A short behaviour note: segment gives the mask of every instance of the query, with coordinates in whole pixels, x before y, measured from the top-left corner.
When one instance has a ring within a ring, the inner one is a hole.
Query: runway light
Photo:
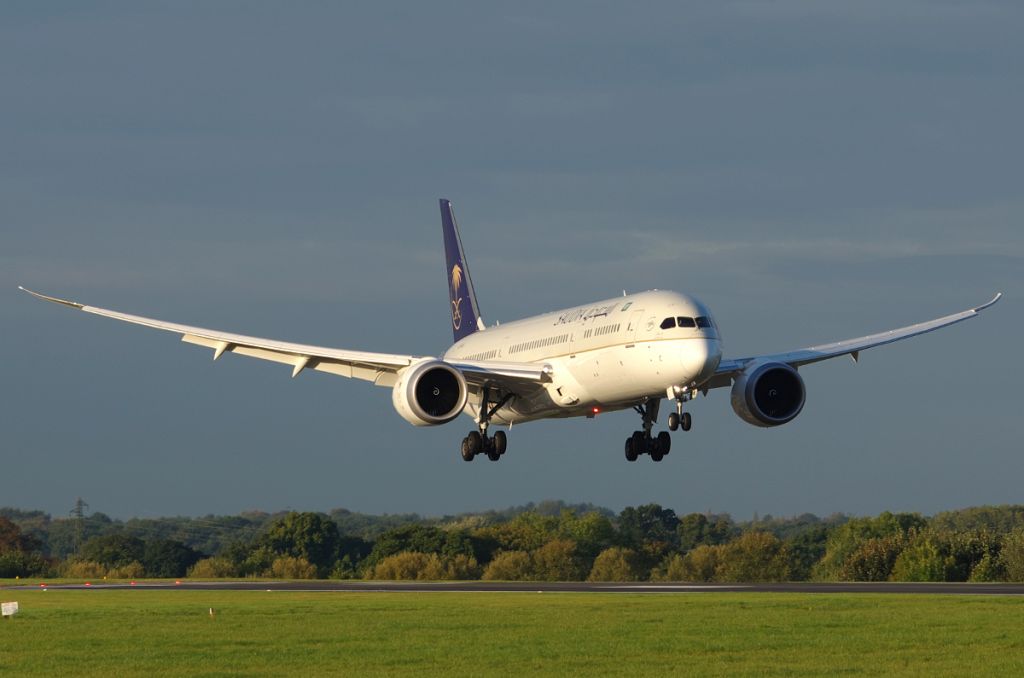
[[[91,586],[91,584],[90,582],[86,582],[85,581],[84,586],[89,587]]]
[[[181,583],[181,581],[180,580],[176,580],[175,583],[175,585],[180,585]]]
[[[44,583],[40,583],[39,586],[41,587],[45,587],[48,586]]]
[[[136,586],[136,582],[135,581],[131,581],[130,584],[130,586]]]
[[[600,413],[600,408],[598,407],[593,407],[592,409],[592,413],[595,414],[595,415]]]

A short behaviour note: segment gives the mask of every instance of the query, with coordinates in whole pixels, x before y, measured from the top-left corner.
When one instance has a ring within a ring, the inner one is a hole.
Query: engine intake
[[[795,418],[801,411],[804,405],[806,393],[803,381],[795,368],[783,363],[764,363],[748,367],[734,382],[731,393],[731,404],[737,415],[750,424],[763,427],[772,427],[787,423]]]
[[[468,396],[467,384],[461,371],[442,361],[436,360],[425,360],[409,367],[402,372],[393,388],[393,404],[397,412],[407,421],[416,426],[430,426],[446,423],[456,418],[464,409]]]

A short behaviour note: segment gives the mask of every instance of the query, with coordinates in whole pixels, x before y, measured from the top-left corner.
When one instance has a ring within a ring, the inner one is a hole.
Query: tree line
[[[629,507],[618,513],[590,505],[545,502],[497,511],[431,518],[410,514],[374,516],[338,509],[330,512],[246,513],[235,516],[180,517],[118,521],[99,513],[58,519],[39,511],[0,508],[0,577],[59,576],[78,578],[250,577],[305,578],[545,580],[740,582],[795,581],[1024,581],[1024,506],[977,507],[925,517],[914,513],[885,513],[872,517],[802,515],[788,518],[765,517],[737,523],[725,514],[678,514],[657,504]]]

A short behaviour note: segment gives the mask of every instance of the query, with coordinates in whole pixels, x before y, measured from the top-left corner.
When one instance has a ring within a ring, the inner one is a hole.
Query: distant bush
[[[710,582],[715,580],[715,574],[721,557],[722,547],[718,545],[700,545],[693,549],[683,556],[676,554],[670,557],[663,566],[661,577],[665,580],[674,581]]]
[[[721,546],[715,571],[715,580],[725,582],[753,582],[786,581],[790,578],[789,556],[786,546],[778,537],[766,532],[747,532],[732,541]]]
[[[136,579],[145,576],[145,568],[140,562],[136,561],[108,569],[105,577],[113,579]]]
[[[427,578],[425,571],[433,565],[433,574],[438,574],[441,570],[439,561],[432,564],[430,555],[434,555],[436,560],[436,554],[428,554],[412,551],[405,551],[384,558],[373,567],[369,578],[383,580],[414,580]]]
[[[472,580],[480,578],[482,570],[477,561],[476,558],[462,554],[458,554],[446,560],[444,564],[444,575],[438,579],[455,580]]]
[[[238,576],[238,571],[236,566],[231,560],[221,557],[214,557],[201,560],[195,563],[187,572],[187,576],[191,578],[226,578]]]
[[[7,551],[0,554],[0,578],[10,578],[46,574],[51,570],[51,563],[38,554],[19,551]]]
[[[601,552],[596,559],[588,577],[588,581],[610,581],[619,582],[638,581],[642,579],[642,567],[637,554],[634,550],[620,547],[612,547]]]
[[[58,570],[58,574],[62,577],[90,579],[91,578],[102,578],[106,576],[108,568],[99,562],[86,560],[70,560],[62,563]]]
[[[907,540],[903,533],[898,533],[883,537],[868,539],[860,544],[846,559],[839,571],[839,579],[845,581],[885,581],[890,578],[896,561],[905,546]]]
[[[521,550],[501,551],[495,555],[482,574],[482,580],[524,581],[534,579],[533,562],[529,553]]]
[[[317,576],[317,568],[305,558],[292,556],[279,556],[271,563],[270,573],[273,577],[285,579],[315,579]]]
[[[533,573],[538,580],[549,581],[578,581],[583,579],[585,574],[581,561],[577,554],[577,547],[574,541],[566,539],[557,539],[549,542],[532,553],[533,566]]]
[[[1004,538],[1000,552],[999,561],[1007,582],[1024,582],[1024,528],[1017,528]]]

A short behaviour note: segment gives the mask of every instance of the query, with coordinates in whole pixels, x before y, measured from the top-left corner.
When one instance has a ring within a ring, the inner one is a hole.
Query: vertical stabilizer
[[[446,271],[449,293],[451,319],[455,343],[476,331],[484,329],[471,278],[450,201],[442,198],[440,203],[446,260]]]

